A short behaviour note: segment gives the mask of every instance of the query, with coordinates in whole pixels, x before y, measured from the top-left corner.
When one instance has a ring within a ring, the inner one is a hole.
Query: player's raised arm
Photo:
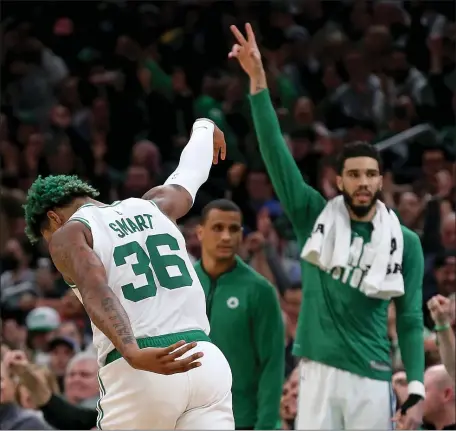
[[[291,220],[297,232],[301,232],[303,228],[303,222],[307,219],[310,229],[326,203],[319,193],[305,183],[299,170],[282,136],[279,123],[271,101],[267,85],[266,76],[262,63],[260,52],[256,42],[254,33],[250,24],[246,24],[246,37],[234,26],[230,27],[236,39],[236,43],[229,54],[229,58],[236,58],[243,69],[250,78],[250,100],[255,128],[261,154],[278,197]]]
[[[186,343],[182,341],[167,348],[152,348],[140,349],[133,333],[127,313],[119,300],[109,286],[106,272],[103,264],[92,248],[92,239],[90,230],[81,223],[75,220],[64,225],[52,235],[49,245],[50,254],[56,267],[67,280],[71,280],[77,287],[88,315],[96,327],[106,335],[125,360],[134,368],[161,374],[171,374],[185,372],[200,365],[196,360],[201,357],[202,353],[195,353],[183,359],[179,359],[182,355],[195,347],[196,343]]]
[[[169,177],[162,186],[155,187],[146,193],[142,198],[148,200],[153,200],[166,215],[172,219],[176,220],[186,215],[192,206],[197,192],[202,185],[207,181],[212,163],[217,165],[219,156],[224,161],[226,154],[226,145],[223,132],[210,120],[202,118],[195,121],[192,131],[191,137],[181,154],[179,164],[177,168]]]

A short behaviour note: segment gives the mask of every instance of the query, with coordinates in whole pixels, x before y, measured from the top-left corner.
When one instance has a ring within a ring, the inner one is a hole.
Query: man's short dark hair
[[[232,201],[228,199],[219,199],[212,201],[203,208],[201,215],[201,224],[205,223],[209,214],[213,210],[217,210],[225,212],[236,212],[242,214],[241,210],[237,204]]]
[[[448,250],[442,251],[437,254],[434,259],[434,270],[437,270],[446,265],[448,259],[456,257],[456,250],[449,249],[451,250]]]
[[[361,157],[367,157],[375,159],[378,162],[380,173],[382,173],[382,163],[380,155],[377,149],[372,145],[367,142],[361,141],[356,141],[345,145],[337,161],[337,171],[340,176],[343,172],[345,161],[350,158]]]

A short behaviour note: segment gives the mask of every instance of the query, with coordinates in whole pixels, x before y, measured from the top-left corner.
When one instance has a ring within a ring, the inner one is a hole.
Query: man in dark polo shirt
[[[438,430],[456,430],[456,426],[455,387],[455,383],[445,369],[444,365],[437,365],[427,369],[424,377],[424,381],[426,396],[424,403],[424,412],[423,416],[426,424],[424,428],[429,430],[433,429]]]

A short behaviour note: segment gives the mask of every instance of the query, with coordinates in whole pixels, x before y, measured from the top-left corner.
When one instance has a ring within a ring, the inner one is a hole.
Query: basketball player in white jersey
[[[234,429],[231,396],[231,371],[223,354],[210,342],[204,292],[187,254],[184,239],[175,222],[189,211],[200,186],[207,180],[212,162],[217,163],[218,157],[225,158],[225,143],[223,134],[210,120],[200,119],[194,123],[190,140],[182,153],[177,169],[162,186],[153,188],[140,199],[132,198],[106,205],[94,200],[98,192],[75,176],[62,176],[39,177],[30,188],[25,207],[28,237],[34,242],[43,236],[49,244],[49,250],[55,265],[83,304],[91,320],[95,344],[98,352],[100,392],[98,429]]]

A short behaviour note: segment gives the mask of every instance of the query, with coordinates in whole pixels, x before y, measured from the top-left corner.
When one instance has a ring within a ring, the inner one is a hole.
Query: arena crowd
[[[434,322],[426,303],[438,293],[448,299],[448,320],[455,327],[456,263],[456,130],[455,9],[450,1],[249,1],[184,0],[163,2],[98,1],[94,2],[3,2],[0,144],[1,181],[0,222],[0,259],[1,351],[2,357],[0,421],[1,429],[90,429],[96,426],[96,407],[99,397],[96,354],[92,346],[90,323],[82,305],[54,267],[44,242],[32,247],[24,234],[25,223],[23,209],[27,191],[38,175],[77,175],[101,191],[100,200],[106,203],[142,195],[153,186],[161,184],[176,167],[196,117],[211,118],[225,134],[228,159],[213,167],[209,179],[199,192],[190,214],[179,221],[189,253],[196,265],[201,256],[199,233],[202,209],[216,199],[241,210],[243,233],[237,256],[274,286],[285,331],[276,360],[285,362],[283,382],[270,390],[278,393],[276,405],[263,407],[274,417],[276,407],[280,429],[293,429],[296,415],[298,382],[297,359],[291,353],[302,298],[300,252],[293,229],[274,191],[260,155],[248,101],[248,80],[237,64],[226,57],[234,41],[228,26],[252,22],[261,48],[274,107],[289,149],[305,180],[327,199],[337,196],[335,158],[344,144],[358,140],[370,142],[380,150],[385,165],[383,201],[396,211],[403,225],[419,234],[424,254],[423,305],[426,368],[441,364]],[[424,418],[430,429],[454,429],[455,417],[454,379],[427,393]],[[388,329],[394,371],[392,384],[400,405],[407,397],[407,384],[397,340],[394,306],[390,306]],[[270,422],[255,424],[258,406],[251,404],[238,424],[235,404],[236,426],[261,428]],[[13,360],[7,351],[22,351]]]

